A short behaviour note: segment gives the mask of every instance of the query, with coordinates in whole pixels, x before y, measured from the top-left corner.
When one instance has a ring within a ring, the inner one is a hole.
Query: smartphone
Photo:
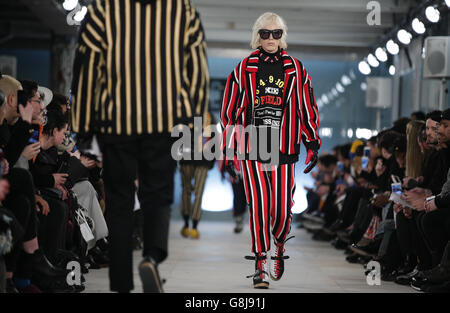
[[[369,158],[367,156],[363,156],[362,159],[362,167],[363,169],[367,169],[369,162]]]
[[[33,133],[28,142],[31,144],[35,143],[39,141],[39,130],[35,130],[34,132],[33,130]]]
[[[343,172],[344,170],[344,166],[343,162],[337,162],[337,165],[338,171]]]
[[[363,152],[364,157],[365,157],[369,158],[370,156],[370,147],[364,147],[364,154]]]
[[[21,112],[19,111],[19,107],[20,103],[23,107],[25,107],[27,106],[28,98],[26,96],[24,91],[22,90],[18,90],[17,93],[17,112]]]
[[[397,195],[400,195],[402,194],[402,188],[401,183],[393,183],[391,184],[392,192],[399,194]]]

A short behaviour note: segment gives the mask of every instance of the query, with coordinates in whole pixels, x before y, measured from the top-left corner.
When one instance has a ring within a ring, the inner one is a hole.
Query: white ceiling
[[[357,59],[367,52],[367,48],[376,43],[381,36],[395,25],[395,16],[399,19],[407,13],[411,6],[416,5],[417,0],[379,0],[381,11],[381,25],[370,26],[367,22],[367,16],[370,11],[367,7],[368,0],[212,0],[192,0],[199,11],[206,34],[211,53],[216,54],[233,53],[237,55],[244,54],[250,49],[251,29],[258,16],[267,11],[275,12],[284,18],[288,27],[288,41],[289,49],[305,53],[313,57],[331,57],[335,59]],[[227,47],[227,52],[221,51]]]

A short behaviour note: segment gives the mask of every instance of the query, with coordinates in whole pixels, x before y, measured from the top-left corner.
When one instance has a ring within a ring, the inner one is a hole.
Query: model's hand
[[[308,150],[307,156],[306,159],[305,164],[309,164],[305,170],[304,171],[305,174],[309,173],[315,166],[317,163],[318,159],[318,155],[317,151],[313,150]]]

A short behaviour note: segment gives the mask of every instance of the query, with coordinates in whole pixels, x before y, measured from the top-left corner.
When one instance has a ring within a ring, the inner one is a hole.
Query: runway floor
[[[367,284],[362,265],[347,263],[343,250],[336,250],[330,243],[313,241],[310,234],[303,229],[297,229],[293,226],[291,232],[295,237],[286,243],[286,253],[291,258],[285,261],[285,272],[283,278],[278,282],[270,281],[270,288],[266,290],[257,290],[252,288],[252,280],[246,276],[254,273],[254,261],[244,260],[244,255],[250,255],[250,233],[247,225],[241,234],[233,234],[233,222],[202,221],[199,226],[200,239],[196,240],[183,238],[180,234],[182,221],[171,221],[169,248],[169,258],[159,266],[161,278],[167,279],[163,289],[168,293],[251,293],[255,292],[294,293],[381,293],[416,293],[412,288],[382,281],[380,285],[371,286]],[[109,292],[108,268],[93,270],[86,274],[85,292],[92,293],[102,293]],[[142,292],[142,287],[136,267],[141,260],[141,251],[134,251],[134,278],[135,288],[132,292]]]

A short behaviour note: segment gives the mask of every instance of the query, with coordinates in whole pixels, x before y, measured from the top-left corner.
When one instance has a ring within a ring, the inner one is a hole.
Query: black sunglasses
[[[283,34],[283,30],[281,29],[270,30],[264,29],[262,29],[258,32],[262,40],[263,38],[264,40],[269,39],[271,33],[274,40],[275,38],[276,40],[281,38]]]

